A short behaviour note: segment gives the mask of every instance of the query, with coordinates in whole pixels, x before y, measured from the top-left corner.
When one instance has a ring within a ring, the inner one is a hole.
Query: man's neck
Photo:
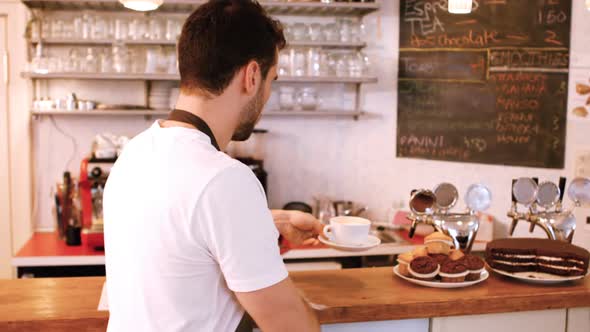
[[[221,150],[225,150],[231,139],[236,125],[234,124],[237,120],[232,121],[233,116],[230,110],[233,105],[229,105],[228,100],[222,96],[210,99],[207,99],[200,96],[185,95],[181,93],[176,104],[176,109],[182,110],[199,116],[210,128],[218,143]],[[177,121],[166,121],[164,126],[174,126],[193,127]]]

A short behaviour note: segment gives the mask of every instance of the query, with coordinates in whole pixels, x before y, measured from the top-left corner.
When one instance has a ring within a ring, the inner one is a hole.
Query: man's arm
[[[320,327],[315,313],[297,292],[297,291],[289,277],[272,286],[252,292],[235,292],[237,298],[242,305],[254,320],[262,331],[267,332],[279,331],[284,332],[295,331],[299,332],[320,331]]]

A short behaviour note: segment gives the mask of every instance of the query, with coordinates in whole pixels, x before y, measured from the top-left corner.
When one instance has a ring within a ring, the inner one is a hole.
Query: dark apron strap
[[[212,131],[206,122],[198,116],[192,113],[178,109],[174,109],[169,113],[168,120],[180,122],[188,124],[194,126],[198,130],[202,132],[207,135],[210,139],[213,146],[220,152],[220,149],[216,139]]]
[[[254,328],[254,322],[248,313],[245,312],[237,328],[236,327],[236,332],[252,332]]]

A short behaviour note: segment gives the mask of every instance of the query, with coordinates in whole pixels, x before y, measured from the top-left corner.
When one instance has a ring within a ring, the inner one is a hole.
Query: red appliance
[[[104,236],[103,225],[102,200],[104,187],[111,169],[115,161],[114,159],[106,159],[86,158],[81,161],[79,181],[79,190],[80,204],[82,212],[82,244],[100,250],[104,250]]]

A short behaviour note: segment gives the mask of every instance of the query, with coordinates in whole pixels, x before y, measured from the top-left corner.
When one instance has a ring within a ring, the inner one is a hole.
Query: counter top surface
[[[590,278],[559,285],[538,285],[518,282],[492,273],[489,279],[478,285],[461,289],[434,289],[411,284],[393,275],[391,267],[379,268],[300,272],[290,273],[294,283],[318,314],[322,323],[370,321],[449,316],[580,307],[590,307]],[[109,313],[97,311],[104,277],[87,278],[0,280],[0,330],[5,331],[37,330],[52,331],[81,327],[85,330],[105,330]]]
[[[12,265],[16,267],[51,266],[70,266],[93,265],[105,265],[104,251],[98,251],[86,246],[67,246],[63,240],[60,240],[55,232],[36,232],[32,236],[18,252],[12,260]],[[383,244],[364,252],[345,252],[332,249],[323,245],[305,248],[301,247],[294,248],[284,253],[283,258],[287,260],[363,256],[388,255],[393,255],[412,250],[415,246],[415,244],[400,240],[399,242]],[[486,242],[475,241],[473,248],[474,251],[481,251],[485,250]]]

